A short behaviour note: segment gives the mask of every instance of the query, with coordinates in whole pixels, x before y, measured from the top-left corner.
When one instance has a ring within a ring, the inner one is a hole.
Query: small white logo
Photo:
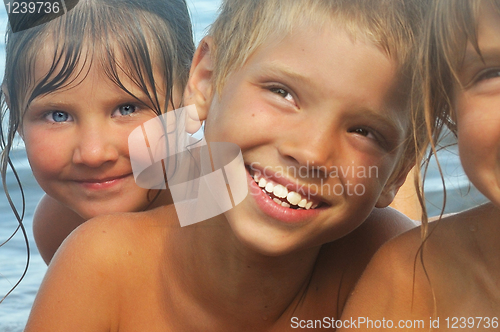
[[[168,185],[181,226],[185,226],[206,220],[225,212],[239,204],[248,194],[247,178],[241,151],[237,144],[225,142],[207,142],[204,138],[196,139],[190,135],[201,126],[195,105],[190,105],[164,114],[148,121],[132,131],[129,137],[129,150],[133,173],[137,185],[146,189],[166,189]]]

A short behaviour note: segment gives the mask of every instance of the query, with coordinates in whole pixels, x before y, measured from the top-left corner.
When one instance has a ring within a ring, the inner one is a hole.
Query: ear
[[[407,179],[410,182],[407,184],[413,186],[413,176],[408,177],[408,173],[412,170],[413,165],[406,165],[400,170],[398,175],[388,182],[384,188],[375,206],[375,207],[380,208],[384,208],[390,205],[393,201],[400,188],[404,185]]]
[[[212,58],[213,40],[209,35],[201,41],[194,55],[189,78],[184,95],[184,104],[189,105],[194,104],[198,113],[198,117],[199,121],[204,121],[207,117],[210,106],[212,102],[214,90],[213,83],[213,63]],[[197,117],[190,116],[191,120]]]

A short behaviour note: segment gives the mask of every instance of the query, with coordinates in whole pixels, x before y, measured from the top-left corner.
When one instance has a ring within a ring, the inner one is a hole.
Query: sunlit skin
[[[353,39],[338,26],[328,29],[313,26],[277,42],[272,38],[257,50],[242,67],[229,75],[222,91],[218,95],[213,87],[211,49],[215,46],[210,38],[204,39],[195,56],[185,97],[185,104],[195,103],[201,119],[206,119],[206,137],[208,142],[221,141],[232,142],[240,145],[246,165],[256,162],[275,170],[279,167],[304,165],[308,162],[328,166],[377,166],[379,177],[375,178],[340,177],[323,179],[331,184],[349,181],[367,187],[363,196],[337,196],[324,192],[317,195],[324,204],[314,212],[305,212],[303,220],[285,221],[276,212],[272,217],[252,195],[231,211],[200,223],[182,228],[173,216],[175,210],[172,205],[141,213],[102,217],[86,222],[70,236],[52,262],[34,305],[26,331],[67,331],[76,328],[81,331],[138,331],[147,326],[148,331],[289,331],[292,316],[314,319],[337,315],[369,259],[381,244],[396,234],[412,227],[412,223],[392,209],[372,209],[376,205],[384,207],[390,203],[406,175],[403,171],[394,181],[387,182],[401,154],[399,146],[404,137],[408,119],[400,96],[396,64],[379,48],[363,38]],[[286,174],[288,180],[311,186],[322,182],[310,175],[296,178]],[[81,306],[91,310],[83,313]]]
[[[87,219],[103,214],[140,211],[168,203],[168,198],[165,192],[151,191],[138,187],[135,183],[130,162],[128,146],[128,137],[131,131],[144,122],[157,116],[148,105],[143,104],[122,90],[107,77],[100,65],[94,63],[91,67],[87,65],[82,68],[84,73],[88,70],[88,75],[75,76],[75,81],[67,88],[37,97],[29,104],[24,116],[20,133],[25,143],[28,157],[34,175],[41,187],[47,194],[40,203],[34,216],[34,233],[41,255],[48,263],[64,238],[75,228]],[[50,67],[53,50],[48,45],[41,53],[35,71],[35,76],[40,78],[44,76]],[[120,75],[126,88],[141,100],[148,100],[143,92],[129,79],[124,75]],[[164,94],[160,93],[160,104],[164,103]]]
[[[455,88],[454,108],[458,127],[458,147],[463,168],[471,181],[492,202],[430,224],[432,234],[426,242],[424,254],[428,280],[420,263],[416,263],[415,282],[413,272],[417,251],[421,244],[420,229],[416,229],[390,242],[379,251],[367,269],[349,302],[344,313],[344,318],[363,316],[374,320],[384,318],[396,321],[403,319],[421,319],[425,321],[425,328],[411,330],[420,331],[429,331],[429,317],[440,318],[440,331],[453,330],[464,328],[476,331],[489,331],[498,329],[500,316],[500,255],[500,209],[500,136],[498,130],[500,125],[500,16],[496,9],[483,5],[478,21],[478,42],[484,62],[470,43],[467,47],[463,65],[458,69],[460,82]],[[453,317],[465,317],[465,322],[458,320],[453,321]]]

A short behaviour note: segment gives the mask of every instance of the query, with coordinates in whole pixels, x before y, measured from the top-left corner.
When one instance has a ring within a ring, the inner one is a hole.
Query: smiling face
[[[150,192],[137,186],[134,181],[129,157],[128,137],[132,130],[144,122],[157,116],[151,109],[128,94],[107,78],[99,65],[92,65],[89,70],[88,66],[82,68],[83,72],[68,87],[36,97],[29,105],[24,115],[21,133],[24,140],[29,161],[36,179],[45,192],[86,219],[102,214],[145,210],[149,205],[157,192]],[[137,86],[124,75],[119,75],[125,86],[134,96],[143,101],[148,100]],[[37,61],[35,77],[39,79],[47,74],[51,61]],[[48,47],[44,52],[49,58],[53,53]],[[161,99],[163,92],[157,92]],[[162,99],[160,105],[166,102]]]
[[[375,205],[385,206],[390,203],[403,176],[393,183],[387,183],[401,154],[401,144],[405,137],[408,121],[403,100],[397,90],[398,83],[395,63],[382,51],[370,42],[359,40],[355,41],[340,28],[320,29],[309,28],[278,41],[272,40],[260,47],[240,69],[230,74],[220,94],[215,93],[210,80],[211,62],[209,52],[212,40],[198,50],[187,91],[188,101],[196,102],[202,117],[206,116],[206,141],[225,141],[240,145],[248,173],[249,194],[245,200],[225,215],[235,235],[240,241],[261,252],[271,255],[283,254],[297,249],[315,246],[340,238],[356,228],[365,220]]]
[[[456,87],[455,100],[455,108],[457,120],[459,153],[464,170],[473,184],[486,196],[498,206],[500,202],[500,70],[500,16],[494,8],[485,5],[480,12],[478,34],[478,43],[484,62],[471,45],[467,47],[464,64],[459,73],[460,82],[463,87]]]

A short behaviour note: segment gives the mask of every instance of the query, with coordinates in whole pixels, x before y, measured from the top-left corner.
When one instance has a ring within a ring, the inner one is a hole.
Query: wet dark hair
[[[167,110],[170,103],[174,109],[182,105],[174,105],[173,92],[175,86],[181,94],[188,78],[194,47],[191,22],[185,0],[80,0],[76,6],[64,15],[50,21],[51,17],[40,15],[36,17],[19,14],[12,18],[6,34],[6,58],[5,71],[0,98],[1,108],[0,123],[0,149],[1,147],[0,169],[3,187],[10,205],[19,223],[17,230],[22,229],[28,249],[27,269],[29,262],[29,245],[22,221],[25,207],[24,194],[22,198],[22,213],[15,207],[8,191],[6,178],[8,167],[12,169],[22,194],[22,189],[19,179],[11,161],[10,154],[17,131],[22,128],[22,118],[29,104],[36,98],[59,90],[63,90],[82,81],[92,66],[99,66],[108,78],[123,90],[142,103],[146,104],[158,115]],[[34,78],[35,68],[40,52],[48,42],[53,44],[53,56],[49,71],[41,78]],[[127,90],[120,79],[124,75],[132,80],[144,94],[148,100],[140,100]],[[161,82],[155,82],[152,69],[161,74]],[[165,105],[160,105],[158,94],[166,94]],[[26,269],[20,279],[6,296],[16,287],[25,275]],[[158,91],[158,86],[165,86],[165,90]]]

